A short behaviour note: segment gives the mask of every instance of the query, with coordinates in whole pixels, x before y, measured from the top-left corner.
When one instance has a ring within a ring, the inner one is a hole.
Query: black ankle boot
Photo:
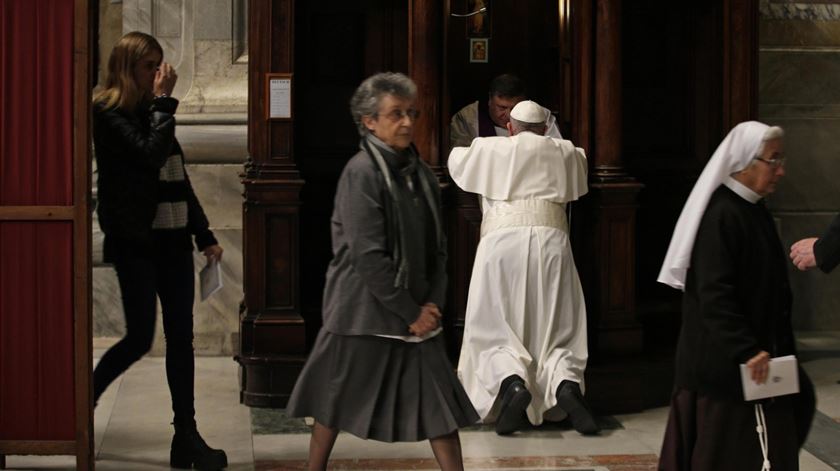
[[[170,456],[170,467],[181,469],[195,469],[208,471],[219,470],[227,467],[227,456],[223,450],[210,448],[199,434],[196,427],[195,422],[183,425],[175,424],[175,433],[172,440]]]

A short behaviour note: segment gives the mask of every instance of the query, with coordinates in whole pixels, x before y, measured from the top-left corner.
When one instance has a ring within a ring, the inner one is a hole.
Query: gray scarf
[[[388,233],[396,232],[396,239],[388,241],[393,248],[393,260],[397,271],[393,286],[408,289],[408,277],[410,272],[408,260],[403,254],[402,250],[406,245],[406,231],[399,209],[400,197],[396,190],[392,179],[393,175],[379,149],[376,146],[385,144],[373,135],[369,135],[361,140],[360,148],[372,158],[383,177],[395,210],[391,212],[392,220],[388,222],[393,230]],[[410,150],[408,165],[398,171],[400,177],[405,178],[408,186],[412,187],[411,175],[416,171],[421,184],[424,196],[434,220],[436,234],[437,248],[440,249],[443,242],[443,232],[441,216],[438,205],[435,199],[432,185],[438,184],[432,172],[418,157],[413,145]]]

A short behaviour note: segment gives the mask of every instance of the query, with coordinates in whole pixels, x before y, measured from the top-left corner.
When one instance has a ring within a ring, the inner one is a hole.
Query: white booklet
[[[796,357],[792,355],[778,357],[770,359],[767,381],[762,384],[757,384],[752,380],[750,371],[745,364],[740,364],[740,370],[745,399],[749,401],[754,400],[797,393],[799,392],[799,383],[797,363]]]
[[[220,265],[220,261],[212,260],[199,273],[200,282],[201,300],[203,301],[219,290],[223,287]]]

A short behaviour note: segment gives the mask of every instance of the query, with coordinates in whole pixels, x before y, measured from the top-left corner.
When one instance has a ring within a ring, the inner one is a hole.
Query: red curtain
[[[73,266],[73,221],[5,221],[0,222],[0,440],[75,440]],[[0,201],[0,212],[6,206],[73,205],[73,86],[74,0],[0,0]]]
[[[0,440],[75,440],[74,403],[73,295],[69,275],[72,271],[72,222],[0,222]]]
[[[0,205],[72,205],[72,142],[73,32],[74,0],[1,0],[0,5],[0,35],[3,39],[0,53]]]

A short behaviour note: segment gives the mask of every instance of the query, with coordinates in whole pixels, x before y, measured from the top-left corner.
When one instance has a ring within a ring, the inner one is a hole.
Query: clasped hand
[[[419,337],[426,335],[439,327],[442,315],[440,312],[438,307],[433,303],[427,303],[420,307],[420,313],[415,321],[409,327],[410,333]]]

